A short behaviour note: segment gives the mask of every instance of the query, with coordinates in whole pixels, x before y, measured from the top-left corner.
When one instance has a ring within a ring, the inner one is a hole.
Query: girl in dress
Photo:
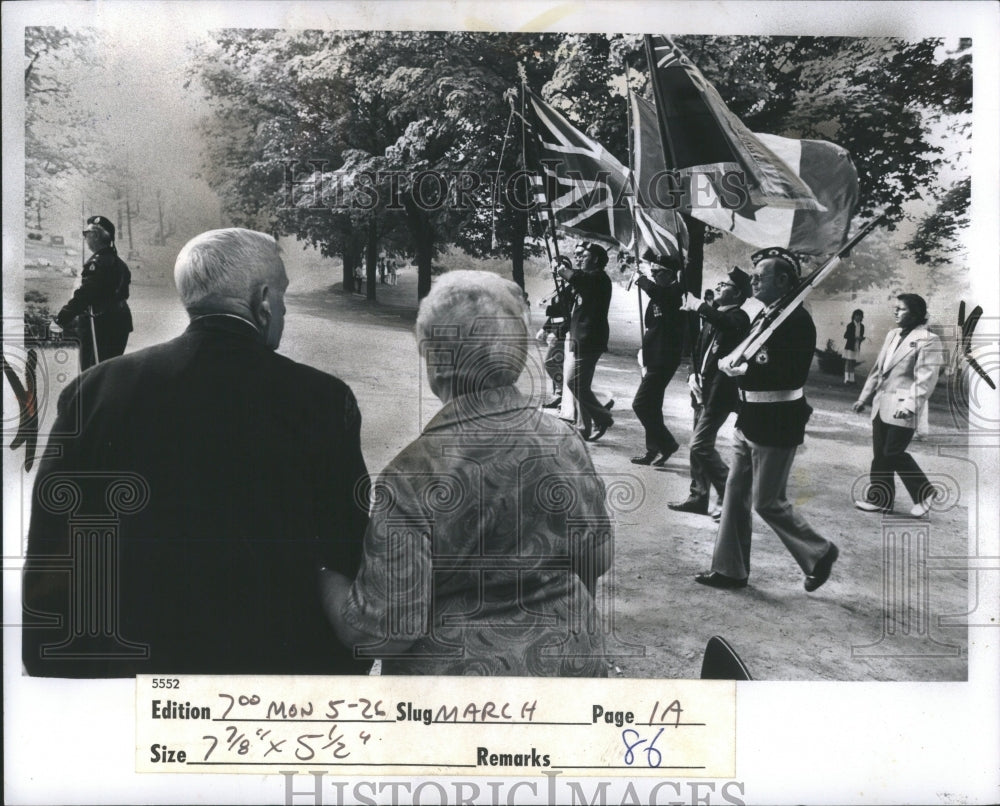
[[[862,309],[856,309],[852,314],[852,320],[847,326],[844,335],[845,340],[844,359],[844,385],[855,383],[854,369],[860,357],[860,351],[861,345],[865,338],[863,320],[864,315]]]

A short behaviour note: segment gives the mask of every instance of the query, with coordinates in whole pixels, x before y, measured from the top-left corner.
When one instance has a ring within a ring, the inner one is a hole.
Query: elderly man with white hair
[[[264,233],[235,228],[206,232],[187,243],[176,259],[175,282],[191,322],[184,333],[171,341],[103,362],[71,383],[60,398],[58,415],[34,491],[24,576],[23,661],[29,674],[60,677],[125,677],[139,673],[286,674],[364,673],[370,666],[338,643],[324,616],[316,576],[320,566],[355,573],[367,516],[367,472],[360,448],[360,415],[352,391],[341,380],[277,354],[284,324],[287,277],[275,240]]]
[[[525,366],[528,342],[527,309],[520,287],[488,272],[453,271],[440,278],[420,306],[416,331],[431,390],[444,404],[419,437],[390,462],[376,482],[360,572],[354,579],[332,571],[324,572],[327,612],[341,638],[364,656],[382,657],[382,674],[540,676],[606,676],[605,642],[594,599],[596,580],[610,565],[612,532],[603,483],[595,471],[581,437],[565,423],[538,410],[514,385]]]

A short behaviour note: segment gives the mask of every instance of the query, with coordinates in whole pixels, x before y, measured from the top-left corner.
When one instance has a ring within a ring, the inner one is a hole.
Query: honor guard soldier
[[[129,268],[120,258],[114,245],[115,227],[107,218],[98,215],[88,218],[83,233],[90,256],[84,263],[80,286],[55,318],[55,324],[60,328],[66,327],[72,320],[77,319],[77,330],[80,340],[80,368],[85,370],[99,362],[124,353],[129,334],[133,328],[132,316],[127,302],[131,277]]]

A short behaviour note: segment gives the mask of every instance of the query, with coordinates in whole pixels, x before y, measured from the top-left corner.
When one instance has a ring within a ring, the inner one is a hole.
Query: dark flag
[[[707,182],[713,186],[718,197],[737,208],[748,202],[757,207],[820,209],[820,205],[810,189],[766,144],[746,127],[728,108],[717,91],[704,77],[698,69],[666,36],[646,36],[645,41],[658,117],[660,136],[666,166],[694,185],[689,195],[694,193]]]
[[[845,242],[858,195],[858,175],[847,150],[826,141],[792,139],[749,131],[726,106],[715,89],[668,38],[647,36],[647,53],[651,58],[653,82],[663,143],[664,168],[672,167],[696,185],[683,199],[684,212],[747,243],[758,247],[781,246],[798,253],[824,257],[838,250]],[[727,171],[744,172],[747,197],[740,203],[723,177]],[[680,162],[672,166],[665,164],[672,154]],[[686,110],[689,117],[679,118],[675,110]],[[647,104],[644,115],[652,114]]]

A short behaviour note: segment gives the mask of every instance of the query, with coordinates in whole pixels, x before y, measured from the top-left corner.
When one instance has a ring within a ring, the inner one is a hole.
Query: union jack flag
[[[679,236],[662,221],[635,207],[631,172],[600,144],[576,128],[561,114],[532,93],[526,91],[525,122],[532,134],[528,155],[529,167],[537,171],[534,187],[536,201],[549,210],[558,226],[580,236],[618,243],[629,250],[633,249],[633,239],[638,236],[642,248],[651,248],[659,254],[679,256]]]

